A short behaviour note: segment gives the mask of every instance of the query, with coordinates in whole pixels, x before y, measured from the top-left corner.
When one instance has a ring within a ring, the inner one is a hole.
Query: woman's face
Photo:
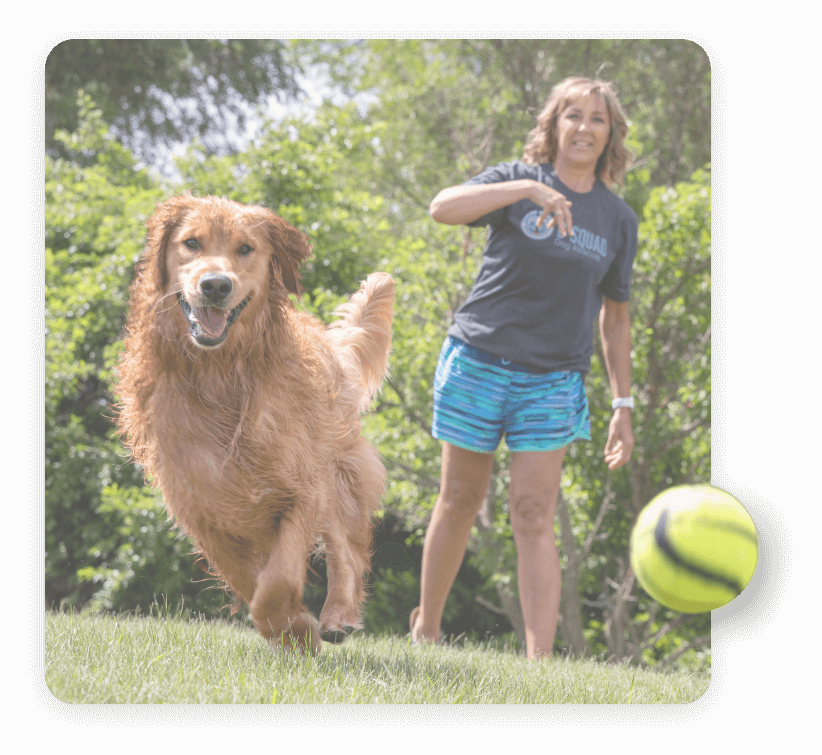
[[[610,121],[605,103],[598,94],[592,94],[570,102],[557,118],[558,160],[581,166],[589,166],[595,168],[597,161],[607,145],[610,133]]]

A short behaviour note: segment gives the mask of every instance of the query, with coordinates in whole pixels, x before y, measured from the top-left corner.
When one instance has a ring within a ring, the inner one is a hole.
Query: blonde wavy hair
[[[537,119],[537,125],[528,135],[524,151],[523,162],[531,164],[546,162],[553,163],[556,159],[558,147],[557,130],[557,119],[570,103],[593,94],[599,95],[605,103],[611,126],[611,133],[607,144],[597,163],[595,171],[596,177],[610,189],[613,183],[623,185],[625,173],[635,157],[624,145],[624,139],[628,132],[628,125],[613,84],[600,80],[581,77],[568,77],[554,87],[546,104]]]

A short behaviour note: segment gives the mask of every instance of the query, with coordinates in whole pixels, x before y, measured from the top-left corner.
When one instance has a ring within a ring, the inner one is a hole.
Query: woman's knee
[[[555,504],[548,496],[537,494],[525,493],[511,496],[509,503],[512,527],[515,537],[530,536],[545,536],[554,532],[554,520]]]
[[[442,487],[437,502],[437,506],[443,513],[451,518],[472,518],[477,515],[484,501],[487,491],[481,491],[474,486],[468,485],[454,484]]]

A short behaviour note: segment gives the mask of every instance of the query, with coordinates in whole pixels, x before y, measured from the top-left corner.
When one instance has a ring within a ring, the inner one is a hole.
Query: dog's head
[[[182,315],[193,343],[204,349],[215,349],[227,339],[234,323],[241,319],[245,310],[252,311],[267,306],[281,307],[287,305],[289,293],[300,295],[300,267],[311,251],[306,237],[273,212],[264,208],[240,204],[223,198],[184,195],[172,198],[161,204],[148,222],[148,243],[142,272],[146,283],[168,301],[168,297],[175,296],[179,305],[178,324]]]

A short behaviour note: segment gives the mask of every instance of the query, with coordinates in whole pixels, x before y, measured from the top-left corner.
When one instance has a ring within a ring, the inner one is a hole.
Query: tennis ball
[[[643,509],[633,529],[630,542],[631,564],[640,584],[649,595],[661,604],[684,613],[696,613],[713,610],[731,601],[743,591],[754,573],[758,555],[758,537],[755,524],[744,506],[728,493],[708,485],[672,487],[657,496]]]

